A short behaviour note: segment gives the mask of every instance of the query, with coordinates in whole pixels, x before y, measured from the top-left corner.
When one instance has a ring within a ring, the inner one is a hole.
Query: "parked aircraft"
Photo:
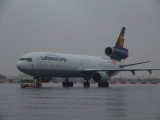
[[[22,72],[29,75],[33,76],[35,80],[42,81],[46,81],[53,77],[62,77],[66,80],[62,82],[62,86],[65,87],[73,87],[73,82],[70,82],[69,79],[75,77],[80,78],[84,78],[85,82],[83,83],[84,87],[90,87],[90,80],[92,77],[94,81],[98,83],[98,87],[109,87],[109,81],[111,77],[117,74],[122,71],[129,71],[135,74],[135,71],[147,71],[150,73],[154,70],[160,70],[158,69],[125,69],[125,67],[140,64],[151,62],[149,61],[143,62],[125,65],[124,62],[120,62],[123,60],[127,58],[128,56],[128,49],[124,48],[124,41],[125,27],[123,27],[121,31],[117,41],[114,47],[107,47],[105,50],[105,54],[111,58],[98,57],[94,56],[78,55],[68,54],[58,53],[38,52],[34,52],[28,53],[22,56],[17,62],[17,68]]]

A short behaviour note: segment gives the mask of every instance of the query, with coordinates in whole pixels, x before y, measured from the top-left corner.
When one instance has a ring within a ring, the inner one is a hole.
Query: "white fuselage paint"
[[[93,56],[76,55],[68,54],[56,53],[38,52],[33,52],[24,55],[20,58],[30,58],[33,60],[31,61],[23,60],[19,60],[17,63],[17,68],[21,71],[32,76],[55,77],[84,77],[82,71],[86,70],[87,69],[108,69],[106,70],[113,69],[120,69],[122,68],[118,67],[124,63],[106,58],[99,57]],[[117,73],[116,71],[115,75]]]

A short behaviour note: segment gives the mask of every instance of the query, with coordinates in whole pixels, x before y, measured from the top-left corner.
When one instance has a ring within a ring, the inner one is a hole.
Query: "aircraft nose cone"
[[[17,68],[21,71],[22,70],[22,66],[21,62],[18,61],[16,64]]]

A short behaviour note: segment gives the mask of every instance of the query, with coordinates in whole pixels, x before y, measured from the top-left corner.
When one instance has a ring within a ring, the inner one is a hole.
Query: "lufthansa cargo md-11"
[[[121,31],[117,41],[114,47],[107,47],[105,50],[105,54],[110,57],[110,59],[106,58],[93,56],[79,55],[68,54],[58,53],[38,52],[34,52],[28,53],[22,56],[17,62],[17,68],[24,73],[32,76],[38,81],[37,84],[41,81],[46,81],[51,79],[48,78],[58,77],[62,77],[66,80],[62,82],[62,86],[65,87],[72,87],[74,83],[69,81],[69,78],[84,78],[85,82],[83,84],[84,87],[90,87],[90,80],[92,77],[94,81],[98,83],[98,87],[109,87],[109,81],[111,77],[117,74],[122,71],[129,71],[135,74],[135,71],[148,71],[150,74],[152,70],[160,70],[158,69],[125,69],[125,67],[144,63],[151,62],[149,61],[143,62],[125,65],[121,60],[127,59],[128,55],[128,49],[127,49],[123,47],[124,43],[124,41],[125,27],[123,27]]]

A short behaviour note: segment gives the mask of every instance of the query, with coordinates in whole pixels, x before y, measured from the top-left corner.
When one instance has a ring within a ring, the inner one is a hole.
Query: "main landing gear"
[[[87,81],[83,83],[83,85],[85,88],[89,88],[90,86],[90,82],[87,82],[91,79],[89,78],[85,78],[83,79]]]
[[[73,87],[73,82],[69,82],[69,79],[67,78],[66,77],[65,82],[62,82],[62,86],[65,87]]]
[[[69,82],[69,78],[66,78],[64,82],[62,82],[62,86],[65,87],[73,87],[73,82]],[[91,79],[89,78],[83,78],[87,81],[83,83],[83,85],[85,88],[89,88],[90,86],[90,82],[87,82]]]
[[[85,88],[89,88],[90,86],[90,82],[84,82],[83,85]]]
[[[100,88],[104,87],[102,88],[106,87],[109,87],[109,82],[99,82],[98,85],[99,89]]]

